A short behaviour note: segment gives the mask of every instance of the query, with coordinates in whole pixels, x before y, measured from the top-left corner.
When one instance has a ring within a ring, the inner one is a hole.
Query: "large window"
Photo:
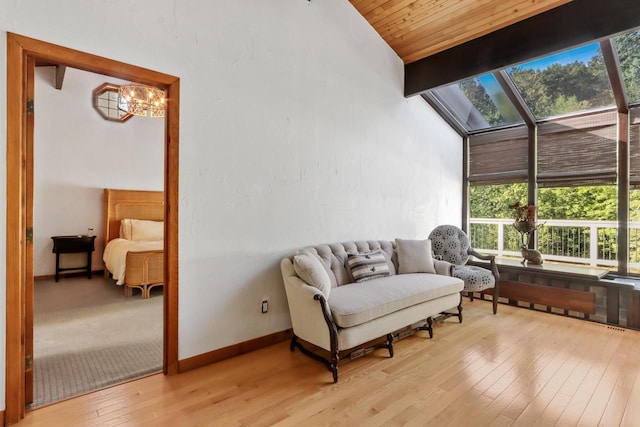
[[[468,146],[466,176],[469,187],[469,231],[475,247],[503,255],[518,255],[517,236],[514,232],[508,206],[516,202],[527,203],[530,196],[538,206],[538,219],[545,223],[536,234],[537,247],[548,260],[606,266],[624,273],[640,273],[640,29],[619,36],[513,66],[431,91],[431,101],[465,135]],[[535,192],[528,191],[528,185],[534,186]],[[619,212],[628,205],[629,212]]]

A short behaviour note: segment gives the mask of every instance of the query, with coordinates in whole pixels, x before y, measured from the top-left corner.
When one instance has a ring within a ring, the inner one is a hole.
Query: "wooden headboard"
[[[104,189],[104,215],[105,219],[104,234],[104,242],[105,246],[111,240],[119,236],[120,221],[125,218],[151,220],[160,221],[164,220],[164,191],[125,190],[109,189]]]

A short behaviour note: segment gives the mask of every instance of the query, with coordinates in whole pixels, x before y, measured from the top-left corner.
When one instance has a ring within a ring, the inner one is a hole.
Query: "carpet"
[[[63,278],[57,283],[53,280],[37,280],[34,285],[34,400],[32,408],[96,390],[162,370],[163,348],[163,300],[161,287],[153,289],[151,299],[141,300],[139,291],[134,291],[134,297],[124,297],[122,288],[109,279],[95,275],[91,280],[80,277]]]

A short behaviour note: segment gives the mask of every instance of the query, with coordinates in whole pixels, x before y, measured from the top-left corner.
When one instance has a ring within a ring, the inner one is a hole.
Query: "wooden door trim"
[[[6,156],[7,164],[6,207],[6,339],[5,374],[5,424],[12,424],[24,417],[25,389],[24,385],[25,355],[22,339],[24,332],[24,323],[18,319],[24,319],[24,293],[21,289],[25,279],[20,276],[24,270],[23,255],[25,249],[24,234],[20,232],[24,227],[23,203],[21,199],[23,191],[23,171],[22,160],[25,152],[23,132],[26,128],[26,58],[19,43],[7,34],[7,143]]]
[[[34,283],[33,274],[23,274],[25,282],[24,288],[25,296],[24,314],[25,374],[25,401],[26,405],[33,403],[33,362],[34,337],[33,333]],[[25,145],[25,161],[24,188],[25,194],[34,194],[34,160],[33,156],[34,142],[34,114],[26,114]],[[27,58],[27,69],[26,95],[28,99],[34,99],[35,93],[35,61],[31,58]],[[34,272],[34,261],[33,238],[25,243],[24,264],[24,272]],[[33,197],[23,197],[25,204],[25,227],[33,229]]]
[[[179,103],[180,81],[177,77],[52,44],[12,33],[7,33],[7,131],[6,246],[6,349],[5,424],[14,424],[24,417],[25,407],[24,353],[25,297],[25,224],[27,211],[25,182],[27,154],[26,85],[27,59],[47,61],[87,71],[164,88],[167,93],[168,106],[165,119],[165,268],[164,305],[164,347],[163,368],[166,375],[178,373],[178,187],[179,145]]]

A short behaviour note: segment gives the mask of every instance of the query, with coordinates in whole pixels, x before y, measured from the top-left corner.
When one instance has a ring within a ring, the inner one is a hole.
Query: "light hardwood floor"
[[[464,322],[460,325],[454,317],[436,325],[434,339],[429,339],[424,332],[397,342],[393,359],[382,349],[340,367],[340,381],[333,385],[330,374],[321,364],[288,349],[288,343],[283,343],[176,376],[168,377],[157,375],[107,389],[29,412],[20,426],[203,426],[313,426],[318,425],[383,426],[639,426],[640,419],[640,332],[501,305],[496,316],[492,315],[490,302],[465,300]]]

